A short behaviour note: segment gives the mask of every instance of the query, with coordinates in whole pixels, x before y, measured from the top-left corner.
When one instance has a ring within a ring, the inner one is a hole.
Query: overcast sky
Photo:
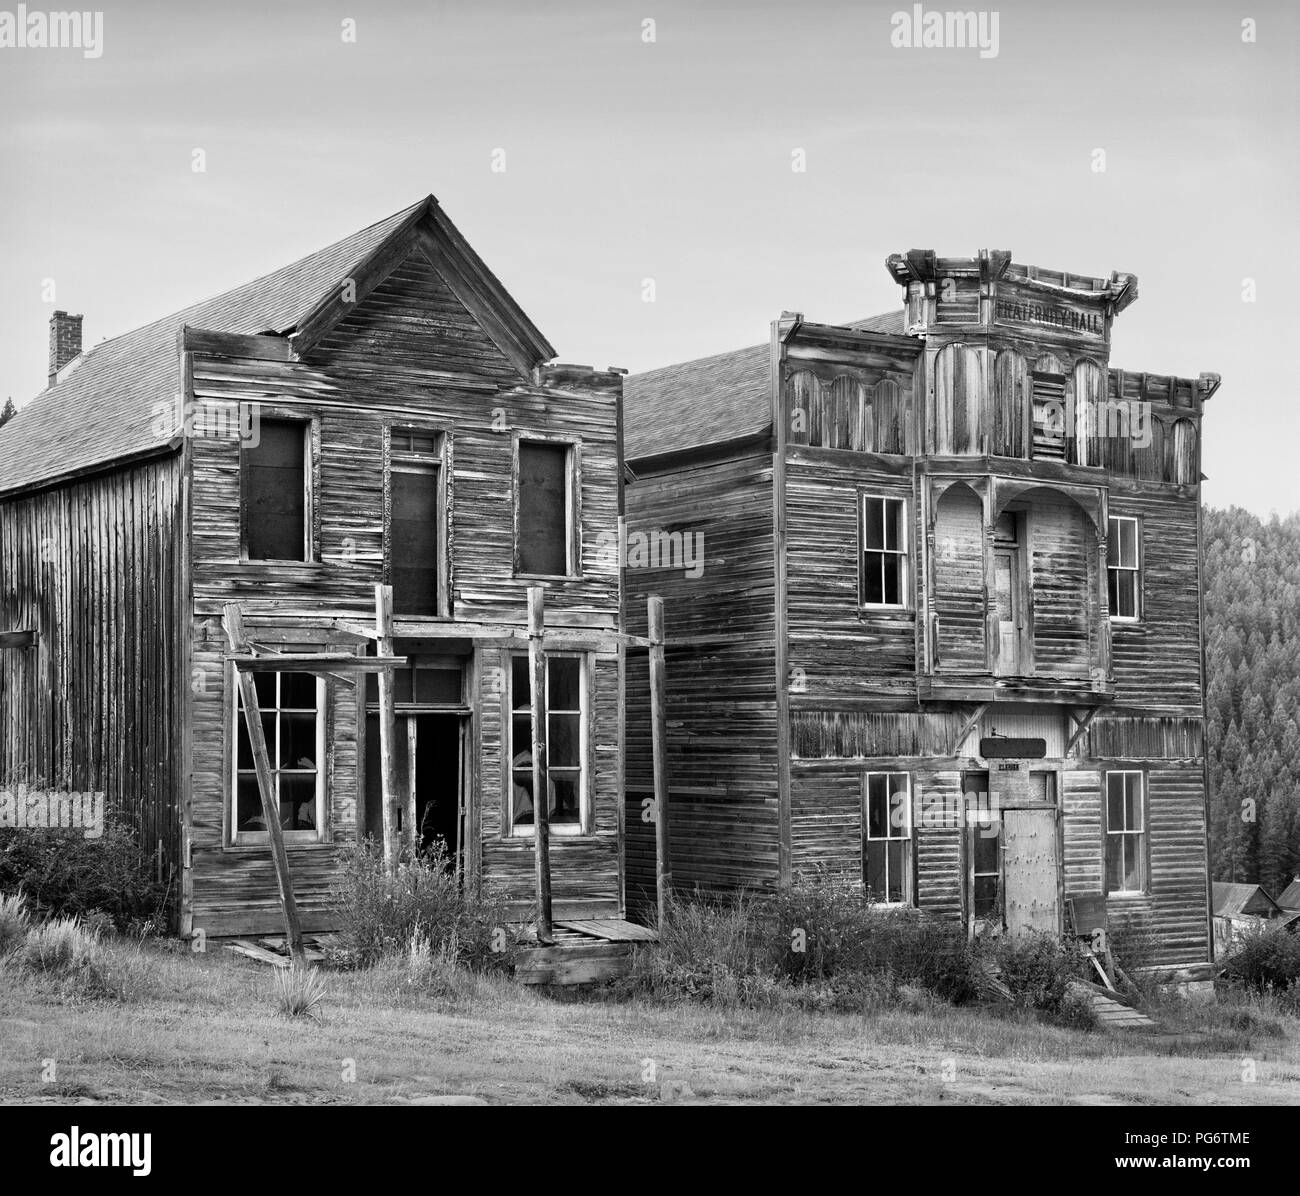
[[[997,56],[959,48],[898,48],[890,43],[897,3],[669,3],[665,0],[201,3],[134,0],[103,7],[103,55],[92,59],[73,49],[0,48],[0,396],[23,402],[44,385],[48,315],[56,307],[84,313],[88,346],[286,263],[432,193],[567,361],[642,369],[761,341],[783,308],[829,322],[898,307],[901,295],[882,267],[887,254],[922,247],[953,257],[1005,247],[1021,262],[1104,277],[1116,268],[1139,275],[1141,299],[1116,320],[1112,364],[1162,373],[1220,372],[1224,385],[1206,411],[1204,453],[1207,502],[1283,513],[1300,508],[1300,430],[1291,338],[1300,321],[1297,275],[1297,16],[1294,2],[999,3]],[[1241,36],[1245,17],[1258,22],[1253,44]],[[1243,280],[1254,279],[1256,302],[1243,302]]]

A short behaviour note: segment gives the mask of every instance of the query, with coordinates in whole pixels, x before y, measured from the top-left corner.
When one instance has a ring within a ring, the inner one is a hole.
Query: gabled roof
[[[624,379],[624,428],[625,456],[628,461],[701,447],[763,433],[771,427],[770,344],[766,343],[630,375]],[[844,325],[855,330],[903,335],[904,311],[898,310]]]
[[[356,278],[359,300],[391,261],[400,239],[436,235],[452,269],[474,294],[468,305],[482,309],[492,307],[499,333],[526,347],[521,352],[540,363],[556,354],[452,225],[432,195],[415,204],[279,270],[92,347],[66,369],[61,379],[22,408],[0,431],[0,494],[54,481],[115,462],[142,456],[169,447],[156,433],[158,404],[172,405],[181,387],[178,337],[184,327],[227,333],[288,335],[309,323],[312,340],[337,315],[332,305],[345,279]]]
[[[1213,883],[1213,912],[1214,916],[1247,915],[1269,916],[1278,910],[1278,904],[1258,884],[1219,882]]]
[[[1300,878],[1295,878],[1277,899],[1278,905],[1287,910],[1300,910]]]

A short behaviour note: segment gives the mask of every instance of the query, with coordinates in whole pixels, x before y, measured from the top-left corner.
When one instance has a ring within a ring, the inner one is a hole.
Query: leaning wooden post
[[[281,812],[276,797],[254,677],[236,661],[236,672],[257,779],[264,820],[267,826],[285,923],[288,948],[294,965],[303,969],[307,966],[301,930],[281,827]],[[231,652],[238,655],[249,653],[239,604],[224,604],[224,623]]]
[[[398,796],[396,781],[396,722],[394,689],[395,681],[392,669],[387,667],[378,674],[381,785],[383,857],[385,871],[390,875],[396,874],[398,856],[397,819]],[[393,632],[393,602],[391,586],[375,585],[377,656],[388,657],[394,655]]]
[[[663,602],[658,595],[648,597],[649,674],[650,680],[653,780],[655,809],[656,879],[658,926],[663,927],[672,886],[672,875],[669,836],[669,804],[666,747],[666,692]]]
[[[538,910],[537,932],[539,941],[550,942],[552,938],[552,908],[549,851],[549,784],[547,764],[547,716],[546,663],[544,648],[544,591],[542,587],[528,587],[528,620],[532,738],[531,744],[536,883]]]

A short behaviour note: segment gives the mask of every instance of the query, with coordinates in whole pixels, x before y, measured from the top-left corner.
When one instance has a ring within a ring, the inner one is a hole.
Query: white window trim
[[[1148,895],[1149,887],[1147,851],[1148,819],[1146,774],[1140,769],[1117,769],[1104,771],[1104,787],[1102,806],[1105,823],[1105,836],[1103,862],[1103,884],[1106,888],[1106,897],[1142,897]],[[1110,777],[1137,776],[1140,807],[1140,831],[1112,831],[1110,824],[1109,807]],[[1109,862],[1110,844],[1112,837],[1136,840],[1138,853],[1137,857],[1140,887],[1136,889],[1109,889]]]
[[[324,678],[316,676],[316,828],[311,831],[281,829],[285,845],[327,843],[326,762],[325,758],[327,685]],[[239,761],[239,731],[244,714],[237,672],[232,665],[233,703],[234,720],[231,729],[229,816],[230,844],[235,847],[270,843],[270,831],[239,831],[238,826],[238,794],[240,774]],[[273,752],[273,746],[268,744],[268,752]],[[272,765],[273,777],[278,770]]]
[[[1112,570],[1133,574],[1135,579],[1134,588],[1135,614],[1131,615],[1122,615],[1110,610],[1109,618],[1112,622],[1127,623],[1140,623],[1142,618],[1142,552],[1140,520],[1136,517],[1110,515],[1108,519],[1108,538],[1110,522],[1128,522],[1134,524],[1134,552],[1136,564],[1130,567],[1107,560],[1107,595],[1109,599],[1109,577]]]
[[[908,519],[908,503],[905,497],[865,492],[859,492],[858,524],[859,528],[858,563],[859,608],[863,610],[898,611],[910,611],[909,592],[911,577],[910,525]],[[885,553],[900,557],[900,603],[878,603],[865,601],[865,558],[868,551]],[[883,501],[886,505],[891,501],[901,503],[901,549],[897,551],[886,549],[867,549],[866,544],[867,515],[866,506],[869,501]]]
[[[545,653],[548,666],[551,659],[576,659],[579,663],[580,731],[579,761],[579,822],[575,824],[549,822],[549,836],[554,837],[580,837],[591,834],[590,781],[591,762],[589,747],[591,709],[589,695],[591,660],[587,653],[558,651]],[[507,662],[505,735],[505,795],[503,821],[506,837],[532,839],[535,835],[535,825],[515,826],[513,819],[513,760],[518,753],[513,742],[514,726],[513,661],[520,658],[528,660],[528,653],[510,652]],[[547,745],[549,753],[549,726]],[[531,728],[531,706],[529,720]]]
[[[904,770],[891,769],[867,771],[863,776],[861,801],[864,874],[865,870],[866,844],[870,842],[902,842],[906,844],[903,853],[904,867],[903,890],[906,895],[902,901],[875,901],[872,905],[888,908],[912,908],[914,858],[913,781],[912,774]],[[888,777],[901,776],[906,777],[906,795],[903,804],[906,816],[906,836],[871,836],[869,826],[870,783],[873,777]]]

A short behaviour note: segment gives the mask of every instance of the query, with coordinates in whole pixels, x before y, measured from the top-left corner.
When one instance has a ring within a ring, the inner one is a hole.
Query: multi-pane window
[[[553,834],[580,834],[583,828],[586,779],[584,668],[582,657],[550,654],[546,659],[547,690],[546,697],[546,763],[549,823]],[[512,834],[527,835],[533,832],[534,807],[532,744],[531,669],[529,657],[524,653],[511,657],[510,690],[510,761],[511,783],[510,820]]]
[[[309,435],[310,425],[301,421],[261,418],[256,443],[248,442],[242,447],[241,466],[243,473],[243,538],[246,560],[304,561],[310,559]]]
[[[976,921],[1001,919],[1001,820],[999,812],[993,809],[990,802],[988,772],[964,772],[963,779],[970,865],[971,913]]]
[[[308,674],[257,672],[254,679],[271,774],[271,781],[285,841],[316,841],[323,824],[324,778],[322,763],[324,752],[324,681]],[[235,702],[234,842],[264,842],[268,834],[241,694]]]
[[[907,772],[868,772],[864,782],[863,880],[870,901],[906,904],[911,898],[911,869],[912,863],[910,777]]]
[[[1137,518],[1111,516],[1108,521],[1107,554],[1108,595],[1110,616],[1117,619],[1138,619],[1139,613],[1140,578],[1138,524]]]
[[[906,503],[904,499],[864,496],[862,503],[862,543],[860,593],[862,605],[873,606],[904,607],[906,603],[907,569]]]
[[[518,445],[517,508],[517,537],[516,554],[517,572],[522,574],[561,576],[570,574],[573,555],[572,541],[573,445],[521,440]]]
[[[1108,893],[1142,892],[1145,888],[1145,808],[1143,774],[1139,771],[1119,771],[1106,773],[1106,881]]]
[[[391,509],[388,546],[394,609],[398,615],[433,616],[440,614],[440,446],[437,434],[393,428],[390,435],[390,471]]]

